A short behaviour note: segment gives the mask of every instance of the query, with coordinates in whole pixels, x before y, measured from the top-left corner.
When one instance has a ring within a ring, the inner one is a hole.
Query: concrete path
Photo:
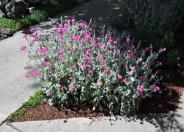
[[[76,118],[66,119],[47,121],[28,121],[24,122],[4,123],[0,128],[0,132],[34,132],[52,132],[104,132],[184,132],[184,111],[183,113],[184,105],[184,94],[181,99],[180,107],[175,113],[163,114],[153,114],[139,115],[133,120],[123,118],[107,117],[100,118],[96,119],[82,118]]]
[[[22,104],[24,102],[27,100],[29,96],[33,94],[33,93],[37,88],[33,81],[31,80],[24,80],[24,75],[26,71],[25,69],[26,65],[27,55],[23,54],[25,53],[20,53],[19,48],[24,43],[25,43],[22,38],[22,33],[18,33],[13,36],[13,37],[0,41],[0,123],[11,113],[18,109]]]

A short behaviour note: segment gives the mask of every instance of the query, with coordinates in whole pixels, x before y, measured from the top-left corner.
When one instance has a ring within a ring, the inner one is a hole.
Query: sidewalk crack
[[[18,128],[14,126],[10,123],[5,123],[6,125],[19,132],[24,132]]]

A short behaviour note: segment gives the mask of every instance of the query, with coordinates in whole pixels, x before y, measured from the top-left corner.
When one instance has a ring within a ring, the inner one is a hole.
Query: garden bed
[[[73,108],[60,108],[55,106],[51,106],[46,102],[42,100],[42,101],[37,104],[36,106],[32,105],[29,106],[25,105],[10,116],[8,120],[11,122],[16,122],[42,120],[66,119],[71,118],[77,117],[98,118],[111,115],[108,112],[104,111],[98,112],[100,111],[93,111],[88,107],[84,107],[79,109]],[[183,87],[179,87],[175,85],[167,83],[163,85],[163,88],[162,92],[159,96],[157,95],[156,94],[143,100],[141,104],[137,113],[137,114],[162,113],[167,113],[173,111],[175,111],[178,107],[179,100],[181,95],[184,90],[184,88]],[[34,97],[32,98],[36,98],[36,96]],[[31,100],[27,101],[30,102],[30,101]]]

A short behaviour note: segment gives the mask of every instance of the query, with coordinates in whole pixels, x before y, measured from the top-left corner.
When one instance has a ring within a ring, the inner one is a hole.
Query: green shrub
[[[159,54],[167,49],[162,49],[157,53],[153,52],[151,47],[144,49],[139,47],[139,45],[134,45],[129,36],[130,35],[114,36],[112,32],[100,30],[100,33],[96,33],[93,25],[89,25],[82,21],[77,22],[75,19],[67,20],[69,19],[62,19],[60,24],[56,28],[51,31],[43,31],[32,34],[32,37],[25,37],[28,42],[30,42],[29,52],[30,62],[33,66],[34,70],[26,75],[28,77],[33,77],[37,79],[41,85],[41,89],[46,96],[49,104],[60,106],[78,108],[82,106],[89,106],[95,110],[105,110],[111,113],[126,115],[131,114],[136,111],[136,109],[140,101],[154,92],[159,92],[160,88],[158,85],[159,79],[153,69],[160,64],[156,61]],[[27,47],[21,46],[20,50],[24,51]],[[95,34],[101,34],[98,36]]]
[[[9,28],[13,30],[11,31],[16,31],[20,29],[21,27],[20,23],[18,21],[10,19],[2,18],[0,18],[0,28]]]
[[[178,52],[184,52],[179,50],[181,49],[179,48],[184,47],[182,44],[184,42],[182,39],[178,39],[178,35],[182,36],[181,35],[183,34],[178,34],[178,30],[184,30],[184,25],[183,27],[184,19],[184,1],[182,0],[123,0],[122,3],[122,9],[123,9],[122,13],[123,17],[122,22],[123,29],[127,29],[133,32],[133,33],[136,38],[134,39],[138,41],[142,40],[143,45],[149,44],[153,44],[153,48],[158,49],[162,47],[167,47],[172,54],[172,48],[173,49],[177,49],[178,54],[173,54],[176,55],[182,55],[180,56],[176,56],[171,61],[170,54],[169,56],[165,56],[165,58],[167,62],[172,61],[173,65],[177,63],[175,58],[179,57],[184,56],[184,53],[183,55]],[[175,50],[173,53],[176,53]]]

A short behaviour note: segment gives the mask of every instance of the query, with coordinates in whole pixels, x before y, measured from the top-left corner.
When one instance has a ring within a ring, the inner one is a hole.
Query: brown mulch
[[[153,94],[149,97],[144,99],[140,105],[139,104],[139,108],[138,113],[167,113],[170,111],[175,111],[178,107],[178,103],[180,103],[180,97],[184,92],[184,75],[180,76],[176,75],[174,75],[175,81],[168,82],[162,84],[162,92],[159,94]],[[52,106],[45,102],[44,102],[39,105],[33,108],[29,108],[26,110],[28,114],[27,114],[23,116],[18,116],[11,120],[11,121],[16,122],[26,121],[37,120],[46,120],[61,119],[65,119],[77,117],[87,117],[91,118],[96,117],[108,116],[109,115],[105,112],[95,112],[88,108],[81,108],[78,110],[75,109],[59,108]]]
[[[27,114],[23,116],[18,116],[13,119],[10,120],[13,122],[31,121],[36,120],[48,120],[61,119],[65,119],[77,117],[89,117],[87,118],[98,117],[107,116],[107,114],[102,112],[95,112],[88,108],[82,108],[78,110],[63,108],[61,109],[54,106],[50,106],[47,102],[44,102],[39,105],[33,108],[29,108],[25,111],[29,114]]]

